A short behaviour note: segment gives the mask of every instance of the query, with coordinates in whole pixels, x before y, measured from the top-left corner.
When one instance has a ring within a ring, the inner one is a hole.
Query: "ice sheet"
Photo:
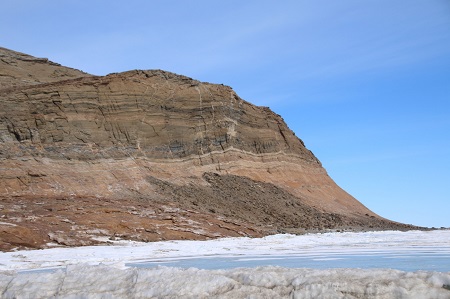
[[[450,273],[423,272],[406,272],[384,269],[375,270],[347,269],[318,270],[312,269],[292,269],[273,267],[243,268],[224,270],[201,270],[193,268],[186,269],[163,267],[148,269],[139,269],[135,268],[119,269],[104,265],[96,266],[82,264],[74,266],[69,266],[66,271],[60,270],[53,273],[31,273],[16,275],[12,273],[0,273],[0,293],[3,298],[196,298],[436,298],[450,298]]]
[[[415,251],[423,253],[432,252],[437,249],[450,252],[450,231],[422,231],[399,232],[389,232],[313,234],[300,236],[286,235],[276,235],[258,239],[240,238],[230,238],[206,241],[172,241],[152,243],[141,243],[129,242],[119,245],[72,248],[56,248],[41,250],[0,253],[0,293],[2,298],[149,298],[153,297],[186,298],[390,298],[450,298],[450,273],[424,271],[406,272],[389,269],[293,269],[269,266],[254,268],[242,268],[222,270],[201,270],[194,268],[159,267],[150,269],[125,267],[127,263],[153,260],[162,262],[180,259],[207,257],[214,261],[213,257],[238,256],[243,260],[276,260],[278,255],[296,255],[325,258],[331,253],[356,254],[368,255],[388,250],[400,256],[406,252],[410,254]],[[61,269],[46,272],[51,267]]]
[[[300,236],[284,234],[270,236],[263,238],[228,238],[204,241],[171,241],[148,243],[127,242],[120,245],[79,247],[75,248],[53,248],[49,249],[0,253],[0,270],[19,270],[61,267],[83,263],[94,265],[101,264],[113,264],[117,267],[124,267],[128,263],[143,261],[160,260],[208,256],[234,256],[241,255],[250,257],[261,256],[267,257],[279,255],[300,255],[304,256],[327,257],[329,252],[351,254],[369,254],[388,250],[392,253],[396,252],[400,255],[406,251],[410,253],[416,251],[424,252],[437,249],[450,254],[450,230],[440,230],[436,231],[416,231],[402,232],[396,231],[353,233],[333,233],[300,235]]]

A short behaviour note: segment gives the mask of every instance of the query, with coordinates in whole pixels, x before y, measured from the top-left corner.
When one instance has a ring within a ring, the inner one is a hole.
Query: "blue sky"
[[[258,105],[268,106],[283,117],[290,127],[320,159],[330,175],[339,185],[375,212],[392,220],[426,226],[450,226],[450,0],[377,0],[213,1],[150,0],[106,1],[45,0],[37,1],[3,0],[0,15],[0,46],[41,57],[97,75],[136,69],[164,69],[204,81],[229,85],[244,99]]]

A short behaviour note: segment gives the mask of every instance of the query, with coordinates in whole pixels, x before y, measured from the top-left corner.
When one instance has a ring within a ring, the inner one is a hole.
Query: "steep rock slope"
[[[257,107],[243,100],[228,86],[200,82],[187,77],[159,70],[145,71],[132,71],[104,76],[93,76],[30,56],[1,48],[2,66],[0,80],[0,186],[3,212],[0,235],[5,250],[17,246],[40,247],[50,240],[65,245],[91,244],[103,241],[102,237],[153,240],[168,238],[205,238],[230,235],[261,235],[282,231],[298,233],[307,230],[379,228],[409,228],[404,225],[388,221],[374,214],[335,184],[317,159],[291,131],[280,116],[265,107]]]

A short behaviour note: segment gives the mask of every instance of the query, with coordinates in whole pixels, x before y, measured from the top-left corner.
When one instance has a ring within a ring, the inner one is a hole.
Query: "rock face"
[[[0,194],[1,198],[0,241],[4,251],[18,246],[41,247],[51,241],[66,245],[92,244],[102,241],[101,237],[134,239],[152,241],[166,238],[204,238],[240,235],[258,236],[281,231],[299,233],[307,230],[372,228],[377,229],[411,227],[384,219],[373,213],[335,184],[319,161],[291,131],[280,116],[265,107],[257,107],[243,100],[228,86],[200,82],[187,77],[159,70],[126,72],[97,77],[31,56],[0,48]]]

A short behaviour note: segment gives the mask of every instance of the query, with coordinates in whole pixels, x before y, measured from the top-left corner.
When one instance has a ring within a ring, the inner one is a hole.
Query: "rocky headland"
[[[0,47],[0,249],[37,248],[60,245],[73,246],[98,244],[123,239],[142,241],[152,241],[172,239],[204,239],[228,236],[261,236],[276,233],[295,233],[352,230],[412,229],[416,227],[387,220],[375,214],[342,189],[330,178],[318,159],[288,127],[281,117],[266,107],[258,107],[243,100],[228,86],[203,82],[161,70],[137,70],[100,76],[95,76],[39,58]]]

